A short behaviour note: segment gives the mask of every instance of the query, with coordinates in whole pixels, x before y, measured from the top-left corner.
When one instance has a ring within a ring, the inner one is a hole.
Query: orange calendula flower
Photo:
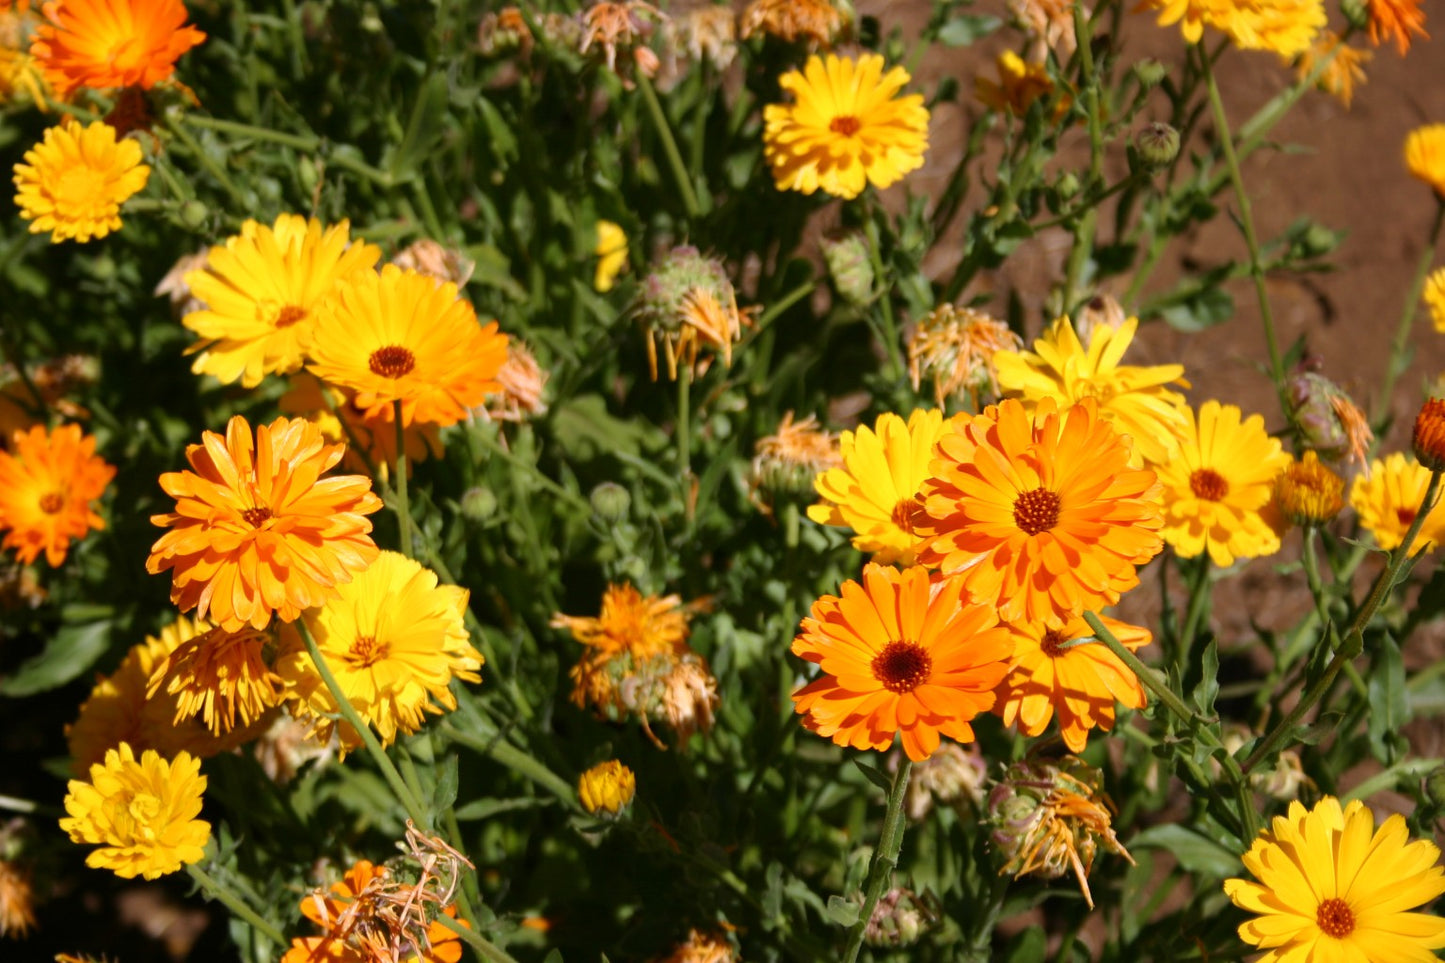
[[[604,594],[599,617],[553,615],[552,627],[567,629],[576,639],[601,657],[607,658],[626,653],[639,660],[684,649],[689,633],[687,613],[678,595],[644,597],[632,584],[610,585]]]
[[[1015,646],[1009,628],[999,625],[993,606],[971,601],[958,577],[934,580],[919,566],[902,570],[870,562],[865,568],[862,584],[849,580],[843,584],[840,597],[824,596],[815,602],[791,648],[794,654],[819,665],[824,675],[792,693],[796,711],[804,716],[803,725],[840,745],[885,751],[900,734],[907,757],[916,762],[927,758],[939,747],[941,734],[965,743],[975,738],[969,721],[994,706],[995,688],[1006,674]]]
[[[249,728],[280,703],[280,677],[270,670],[263,653],[273,640],[269,634],[247,626],[235,632],[214,628],[184,642],[155,667],[147,686],[147,697],[154,699],[163,688],[166,695],[175,696],[175,711],[172,722],[176,724],[199,716],[212,734],[218,736],[236,730],[238,714],[242,728]]]
[[[106,525],[91,504],[103,494],[116,469],[94,454],[95,437],[83,436],[78,425],[68,424],[49,432],[40,424],[13,436],[13,452],[0,451],[0,530],[8,529],[0,546],[15,549],[18,560],[29,565],[43,552],[52,568],[64,563],[70,541],[83,538],[90,529],[103,529]]]
[[[997,83],[981,75],[975,79],[975,97],[992,110],[1023,116],[1035,101],[1053,94],[1056,86],[1042,63],[1027,63],[1014,51],[1006,50],[998,55],[996,62]],[[1070,105],[1070,96],[1065,92],[1059,98],[1051,114],[1055,120],[1060,119]]]
[[[188,13],[181,0],[59,0],[43,5],[47,22],[41,25],[30,49],[48,81],[63,98],[78,87],[105,89],[136,86],[147,90],[170,77],[180,56],[203,41],[207,35],[194,27],[184,26]]]
[[[1424,39],[1430,39],[1424,28],[1425,14],[1421,8],[1423,0],[1368,0],[1368,20],[1370,41],[1377,46],[1393,38],[1400,56],[1406,55],[1410,47],[1412,34]]]
[[[365,517],[383,506],[365,476],[320,477],[342,459],[345,446],[326,444],[318,428],[305,420],[280,418],[255,430],[239,415],[229,421],[225,436],[205,431],[201,444],[188,446],[186,456],[194,471],[170,472],[159,477],[162,488],[178,501],[175,512],[151,516],[152,523],[169,530],[154,544],[146,566],[151,574],[173,570],[172,600],[184,612],[194,608],[198,617],[208,617],[227,631],[266,627],[274,611],[286,622],[336,596],[339,587],[376,558],[379,552],[369,535],[372,525]]]
[[[927,538],[918,560],[947,574],[959,573],[973,599],[997,606],[1000,617],[1011,622],[1061,619],[1116,603],[1122,593],[1138,584],[1137,566],[1145,564],[1162,549],[1156,477],[1151,469],[1130,469],[1131,444],[1104,419],[1091,398],[1061,410],[1053,399],[1044,397],[1031,415],[1020,401],[1008,399],[976,416],[954,420],[957,427],[939,440],[915,530]]]
[[[748,39],[760,33],[771,35],[789,43],[805,41],[817,46],[827,47],[849,22],[847,15],[828,0],[753,0],[741,15],[739,32],[743,39]]]
[[[1352,47],[1345,43],[1340,35],[1326,30],[1308,51],[1301,55],[1296,66],[1296,79],[1303,80],[1315,72],[1320,61],[1328,59],[1327,64],[1315,82],[1316,88],[1336,97],[1346,109],[1350,109],[1356,84],[1364,84],[1367,79],[1363,66],[1373,58],[1372,52]]]
[[[1013,666],[997,690],[998,700],[993,710],[1009,725],[1017,724],[1020,732],[1028,736],[1041,735],[1057,713],[1061,735],[1071,752],[1083,752],[1090,729],[1111,730],[1115,722],[1115,701],[1134,709],[1143,709],[1148,700],[1135,674],[1095,636],[1085,619],[1075,616],[1059,627],[1035,622],[1015,627],[1015,657]],[[1100,616],[1107,629],[1131,652],[1149,643],[1151,636],[1149,630]]]
[[[316,321],[309,370],[323,380],[355,391],[355,404],[368,416],[394,421],[393,403],[400,402],[403,423],[425,422],[444,426],[455,424],[502,386],[496,378],[506,359],[508,338],[499,332],[496,321],[481,325],[468,301],[459,298],[456,285],[387,264],[380,273],[361,272],[341,282],[336,297],[323,303]]]
[[[1412,445],[1417,460],[1426,468],[1433,471],[1445,471],[1445,399],[1431,398],[1425,401],[1415,420],[1412,435]]]

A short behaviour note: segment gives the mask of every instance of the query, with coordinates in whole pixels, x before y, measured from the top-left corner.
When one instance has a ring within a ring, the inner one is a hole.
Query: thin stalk
[[[392,791],[416,825],[430,831],[431,823],[417,798],[412,793],[366,722],[361,717],[340,686],[320,650],[304,618],[294,622],[300,632],[313,663],[336,703],[342,717],[359,735]]]
[[[591,512],[591,505],[585,498],[569,490],[539,471],[535,465],[524,462],[511,452],[503,447],[485,431],[475,431],[471,433],[487,450],[489,454],[501,458],[514,468],[518,469],[531,477],[544,487],[576,508]]]
[[[402,553],[408,557],[414,557],[414,523],[410,514],[405,443],[405,429],[401,399],[396,399],[393,403],[397,450],[396,454],[395,473],[392,485],[397,500],[396,511],[399,527],[400,546]]]
[[[1262,258],[1255,228],[1251,203],[1244,184],[1227,116],[1214,73],[1212,59],[1200,45],[1195,45],[1203,65],[1203,73],[1222,151],[1225,159],[1239,212],[1239,220],[1248,249],[1250,273],[1257,298],[1269,356],[1271,378],[1275,386],[1281,410],[1293,425],[1292,407],[1289,402],[1282,356],[1280,352],[1266,285]]]
[[[636,78],[648,111],[656,127],[685,208],[690,219],[697,219],[702,211],[691,181],[691,177],[681,155],[670,126],[659,102],[650,80],[643,72],[638,71]]]
[[[269,142],[307,152],[317,150],[321,140],[313,135],[299,135],[286,133],[262,127],[191,113],[182,115],[183,122],[192,126]]]
[[[1073,10],[1075,32],[1079,40],[1078,47],[1090,145],[1090,159],[1087,189],[1092,190],[1102,177],[1104,142],[1099,99],[1098,82],[1091,44],[1091,25],[1081,4],[1075,4]],[[1097,224],[1098,204],[1089,207],[1075,223],[1073,230],[1073,243],[1066,266],[1066,273],[1060,308],[1066,313],[1071,312],[1076,291],[1091,253]]]
[[[1317,558],[1318,542],[1318,525],[1310,524],[1305,527],[1302,560],[1308,586],[1315,603],[1316,613],[1321,626],[1325,626],[1329,623],[1328,606],[1328,598],[1325,592]]]
[[[1399,546],[1392,552],[1386,569],[1376,581],[1364,605],[1360,608],[1325,671],[1307,690],[1285,718],[1264,736],[1243,765],[1244,772],[1248,772],[1279,749],[1293,733],[1304,716],[1333,685],[1344,665],[1359,655],[1363,649],[1363,632],[1384,600],[1390,594],[1405,563],[1410,558],[1409,552],[1440,489],[1441,470],[1434,470],[1431,474],[1421,505]]]
[[[879,286],[879,298],[883,327],[882,335],[894,379],[901,381],[906,371],[902,357],[901,346],[891,300],[891,287],[887,282],[887,273],[881,255],[881,242],[877,224],[870,209],[866,221],[866,232],[868,240],[870,260],[875,276],[875,281]]]
[[[1445,223],[1445,200],[1439,200],[1437,204],[1435,216],[1427,244],[1417,264],[1413,280],[1393,339],[1381,388],[1377,396],[1371,421],[1377,435],[1382,433],[1384,422],[1389,413],[1393,388],[1399,375],[1405,366],[1404,359],[1409,337],[1422,295],[1427,275],[1434,258],[1442,228]]]
[[[1202,622],[1206,622],[1212,599],[1212,582],[1210,576],[1210,562],[1207,556],[1201,556],[1192,561],[1196,568],[1189,581],[1190,600],[1180,638],[1179,650],[1176,654],[1175,664],[1181,675],[1190,662],[1190,655]]]
[[[580,811],[575,788],[529,754],[513,745],[500,735],[494,738],[486,739],[460,729],[450,722],[443,722],[439,728],[447,738],[487,755],[550,792],[571,809]]]
[[[870,864],[866,885],[865,900],[858,920],[851,929],[842,963],[855,963],[863,943],[866,928],[896,866],[902,842],[904,826],[902,816],[903,803],[912,765],[911,760],[904,758],[894,775],[887,801],[887,810],[878,845]]]
[[[677,381],[677,425],[676,436],[678,465],[684,487],[691,473],[690,401],[690,389],[692,377],[692,367],[684,363],[679,366]],[[687,493],[684,490],[684,500]]]
[[[288,942],[281,931],[261,916],[237,896],[224,887],[196,864],[191,864],[186,867],[188,873],[209,897],[216,899],[224,905],[234,914],[277,945],[284,945]]]
[[[247,207],[247,199],[225,171],[200,145],[183,124],[171,120],[167,125],[167,129],[190,151],[205,170],[209,173],[234,201],[243,207]]]

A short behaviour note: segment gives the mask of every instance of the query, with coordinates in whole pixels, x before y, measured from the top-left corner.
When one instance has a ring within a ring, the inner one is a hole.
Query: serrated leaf
[[[850,927],[857,923],[861,914],[861,908],[856,903],[836,895],[831,895],[828,900],[825,911],[827,917],[833,922],[843,927]]]
[[[27,696],[51,690],[72,681],[94,665],[107,648],[113,623],[108,619],[75,625],[66,625],[59,628],[41,653],[21,664],[14,673],[0,680],[0,695],[15,697]]]

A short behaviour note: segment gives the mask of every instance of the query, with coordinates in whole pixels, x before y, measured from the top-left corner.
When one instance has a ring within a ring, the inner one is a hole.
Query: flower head
[[[980,75],[975,80],[975,97],[992,110],[1023,116],[1034,102],[1053,94],[1056,86],[1042,63],[1027,63],[1012,50],[1004,50],[998,54],[996,61],[998,81],[994,82]],[[1065,92],[1054,106],[1052,114],[1058,120],[1067,110],[1071,99]]]
[[[1436,331],[1445,335],[1445,268],[1439,268],[1428,275],[1423,295]]]
[[[673,249],[645,279],[632,311],[646,331],[649,366],[654,381],[657,376],[656,342],[662,343],[669,377],[676,380],[679,365],[700,370],[699,354],[704,348],[722,354],[725,364],[730,365],[732,345],[741,336],[741,328],[749,311],[738,309],[735,290],[722,263],[716,259],[704,256],[692,246],[680,246]]]
[[[897,96],[911,77],[901,66],[884,72],[884,57],[866,53],[855,60],[828,54],[825,59],[813,54],[802,71],[789,71],[778,80],[782,90],[794,94],[795,102],[765,106],[764,153],[772,169],[777,188],[811,194],[820,189],[843,200],[857,197],[869,183],[882,190],[921,166],[927,145],[929,115],[920,94]]]
[[[1367,80],[1363,65],[1369,62],[1373,56],[1372,52],[1352,47],[1345,43],[1340,35],[1331,31],[1325,31],[1311,47],[1301,55],[1296,65],[1296,78],[1302,81],[1316,71],[1319,61],[1328,60],[1327,64],[1315,82],[1316,88],[1336,97],[1346,109],[1350,108],[1356,84],[1364,84]]]
[[[51,84],[62,97],[79,87],[106,89],[124,87],[151,88],[170,77],[180,56],[203,41],[207,35],[194,27],[184,26],[188,11],[180,0],[58,0],[44,4],[47,22],[40,27],[30,49]]]
[[[917,821],[923,819],[936,804],[955,805],[978,807],[984,802],[986,784],[988,777],[988,765],[976,745],[964,746],[951,742],[941,743],[937,751],[926,760],[915,764],[908,785],[905,800],[905,807],[910,819]],[[890,768],[894,768],[895,757],[890,762]]]
[[[1067,63],[1078,46],[1074,25],[1072,5],[1068,0],[1007,0],[1006,6],[1012,22],[1026,33],[1030,41],[1026,59],[1031,63],[1040,64],[1046,61],[1049,50],[1055,50],[1059,63]],[[1091,14],[1086,6],[1084,13],[1086,18]]]
[[[437,575],[403,554],[383,550],[373,563],[340,589],[336,597],[304,617],[318,647],[349,702],[376,731],[385,746],[394,741],[398,732],[414,733],[424,725],[427,713],[439,714],[458,705],[449,687],[453,679],[476,683],[482,658],[472,645],[464,621],[469,591],[453,585],[439,585]],[[300,639],[291,642],[276,665],[296,715],[310,718],[322,739],[337,727],[344,751],[361,745],[361,735],[344,722],[336,723],[330,716],[337,712],[336,702]]]
[[[230,632],[244,627],[264,628],[275,611],[283,621],[293,621],[302,611],[335,597],[339,587],[375,559],[378,550],[369,535],[371,524],[365,517],[382,507],[365,476],[320,477],[342,459],[343,446],[326,444],[318,428],[305,420],[280,418],[253,431],[244,418],[235,415],[228,424],[225,436],[205,431],[201,444],[188,446],[186,456],[194,470],[162,474],[161,487],[178,501],[174,512],[152,516],[151,523],[169,529],[153,546],[146,567],[151,574],[173,571],[172,601],[184,612],[193,609]]]
[[[15,202],[32,233],[50,232],[53,244],[72,238],[81,244],[121,229],[120,206],[147,184],[150,168],[142,162],[141,146],[133,139],[118,139],[115,129],[98,120],[83,128],[73,119],[47,129],[41,142],[25,153],[25,163],[14,165]]]
[[[1408,455],[1396,452],[1371,462],[1369,475],[1356,476],[1351,488],[1349,500],[1363,527],[1371,533],[1380,548],[1389,551],[1400,545],[1404,536],[1418,515],[1428,486],[1430,471]],[[1441,499],[1430,511],[1423,523],[1412,551],[1431,550],[1441,541],[1445,541],[1445,499]]]
[[[288,390],[278,401],[278,407],[285,414],[300,416],[317,425],[326,441],[347,446],[342,466],[348,470],[369,473],[382,480],[388,479],[397,459],[397,433],[395,424],[379,414],[371,415],[356,405],[354,393],[323,383],[313,375],[303,372],[290,376]],[[415,423],[404,427],[403,442],[409,474],[414,465],[442,452],[443,448],[438,425],[425,423]]]
[[[249,626],[233,632],[213,628],[182,643],[155,667],[147,686],[147,698],[154,698],[163,687],[166,695],[175,697],[174,724],[199,716],[212,734],[219,736],[237,729],[237,715],[243,728],[257,724],[267,712],[279,704],[281,679],[268,666],[263,653],[272,640],[270,636]]]
[[[1198,43],[1206,24],[1226,34],[1236,47],[1247,50],[1270,50],[1286,60],[1304,53],[1310,46],[1319,30],[1324,28],[1327,17],[1322,0],[1146,0],[1143,8],[1160,10],[1159,25],[1164,27],[1179,21],[1183,36],[1189,43]]]
[[[89,783],[71,779],[64,806],[70,817],[60,820],[60,829],[68,833],[73,842],[102,845],[87,856],[87,866],[110,869],[121,877],[154,879],[202,859],[210,834],[210,824],[195,818],[201,811],[206,778],[200,775],[200,762],[183,751],[169,762],[153,750],[146,750],[138,762],[130,745],[122,742],[117,749],[107,750],[104,762],[91,766]]]
[[[812,493],[816,477],[821,473],[842,465],[838,436],[822,429],[814,415],[795,422],[793,411],[787,411],[775,433],[759,439],[756,444],[748,478],[750,497],[763,510],[770,513],[774,498],[781,496],[798,496]]]
[[[239,380],[244,387],[256,387],[266,375],[299,371],[310,347],[319,304],[333,294],[339,281],[371,268],[381,256],[379,247],[351,239],[347,220],[330,226],[292,214],[281,214],[271,227],[249,219],[242,224],[241,233],[210,249],[201,268],[183,275],[191,297],[201,301],[201,307],[184,315],[182,323],[202,338],[189,350],[200,353],[192,366],[195,373],[212,375],[225,384]]]
[[[1424,28],[1425,14],[1421,8],[1423,0],[1368,0],[1368,21],[1370,41],[1377,46],[1393,38],[1400,56],[1406,55],[1410,47],[1412,34],[1424,39],[1430,39]]]
[[[1410,174],[1430,186],[1439,198],[1445,199],[1445,123],[1435,123],[1414,129],[1407,137],[1404,148],[1405,164]]]
[[[550,376],[526,345],[516,340],[509,340],[506,360],[496,375],[500,390],[490,397],[483,408],[476,410],[479,416],[494,420],[520,422],[545,413],[549,410],[543,394]]]
[[[827,48],[849,23],[849,16],[830,0],[752,0],[741,16],[739,31],[744,40],[761,33],[774,37],[788,43],[805,42],[817,47]]]
[[[998,351],[1017,351],[1023,342],[1005,323],[972,309],[943,303],[917,322],[908,338],[909,373],[914,390],[919,390],[925,373],[933,382],[935,401],[941,408],[947,398],[962,398],[966,395],[976,409],[985,390],[995,395],[1000,391],[993,359]]]
[[[28,866],[17,861],[0,857],[0,939],[9,936],[23,938],[35,925],[33,889],[31,882],[31,871]]]
[[[1425,401],[1417,415],[1412,432],[1412,446],[1416,458],[1422,466],[1432,471],[1445,471],[1445,399],[1431,398]]]
[[[1134,863],[1113,832],[1109,811],[1100,794],[1101,773],[1076,758],[1066,757],[1056,763],[1026,760],[1012,764],[990,794],[989,806],[993,828],[993,842],[1006,861],[1001,873],[1011,873],[1017,878],[1027,874],[1053,880],[1072,870],[1090,909],[1094,906],[1087,878],[1100,845]]]
[[[1433,950],[1445,947],[1445,919],[1407,910],[1432,902],[1445,891],[1445,873],[1438,864],[1441,851],[1429,840],[1410,841],[1404,816],[1392,815],[1376,830],[1373,812],[1357,799],[1342,808],[1337,798],[1327,795],[1309,811],[1297,800],[1256,839],[1242,861],[1256,881],[1236,878],[1224,881],[1224,891],[1237,907],[1256,915],[1238,928],[1244,942],[1266,951],[1261,963],[1289,960],[1433,960]]]
[[[1008,399],[976,416],[957,419],[956,429],[941,437],[922,492],[923,507],[914,528],[927,539],[918,560],[947,574],[958,573],[973,600],[994,605],[1008,622],[1060,619],[1116,603],[1121,593],[1138,584],[1137,569],[1162,549],[1155,473],[1129,467],[1132,446],[1101,415],[1091,398],[1061,410],[1052,398],[1044,397],[1030,414],[1019,400]]]
[[[603,52],[608,68],[615,71],[618,48],[630,49],[638,66],[650,75],[655,70],[656,58],[644,45],[653,31],[653,21],[666,18],[656,7],[641,0],[597,0],[580,13],[581,33],[580,53],[587,54],[593,47]]]
[[[1017,724],[1020,732],[1028,736],[1040,736],[1057,713],[1061,735],[1070,751],[1078,753],[1085,750],[1089,731],[1096,728],[1106,732],[1114,728],[1116,700],[1133,709],[1143,709],[1148,701],[1136,675],[1110,650],[1095,638],[1092,629],[1082,617],[1076,616],[1059,625],[1037,622],[1015,626],[1015,662],[997,690],[998,700],[993,710],[1009,725]],[[1149,643],[1150,631],[1102,616],[1105,626],[1131,652]]]
[[[685,647],[689,632],[687,614],[678,595],[644,597],[632,584],[609,585],[603,596],[600,614],[596,617],[555,615],[551,623],[552,627],[568,629],[575,639],[599,655],[607,658],[625,653],[639,659],[680,650]]]
[[[95,437],[83,436],[79,425],[66,424],[50,432],[40,424],[12,436],[13,452],[0,450],[0,530],[7,530],[1,546],[15,549],[18,560],[29,565],[43,552],[50,567],[58,567],[64,562],[70,542],[84,537],[90,529],[104,529],[105,522],[94,510],[93,502],[101,497],[117,470],[95,454]]]
[[[1138,319],[1130,318],[1118,327],[1097,326],[1092,329],[1086,350],[1066,316],[1055,320],[1029,351],[1003,350],[993,358],[1001,391],[1007,396],[1021,398],[1030,410],[1044,398],[1054,398],[1062,404],[1095,398],[1100,415],[1121,433],[1133,439],[1132,465],[1164,463],[1174,456],[1189,419],[1187,402],[1171,385],[1187,387],[1182,365],[1133,366],[1120,364],[1137,331]]]
[[[655,963],[733,963],[736,959],[732,946],[724,935],[691,929],[685,942],[678,944],[668,956],[659,959]]]
[[[445,426],[457,423],[501,386],[496,377],[506,359],[508,338],[499,332],[496,321],[480,324],[470,303],[459,297],[455,285],[387,264],[380,273],[360,272],[340,282],[336,296],[321,305],[313,332],[309,370],[323,380],[355,391],[355,404],[369,416],[393,420],[393,403],[400,402],[402,423],[425,422]]]
[[[1199,410],[1197,420],[1189,420],[1178,457],[1158,467],[1160,481],[1164,487],[1164,538],[1182,557],[1193,557],[1207,551],[1214,564],[1225,568],[1238,559],[1270,555],[1280,549],[1279,524],[1272,502],[1275,478],[1291,461],[1278,440],[1266,434],[1262,417],[1256,414],[1244,419],[1238,407],[1209,400]]]
[[[631,803],[636,790],[636,778],[632,770],[614,758],[594,766],[584,772],[578,781],[578,794],[583,807],[589,814],[596,815],[600,813],[614,817]]]
[[[699,64],[709,62],[717,71],[725,71],[735,58],[737,51],[737,25],[732,7],[723,5],[700,6],[677,14],[663,26],[668,49],[685,51],[692,61]]]
[[[1283,517],[1293,524],[1301,526],[1319,525],[1331,521],[1343,507],[1343,479],[1321,462],[1314,450],[1308,450],[1302,459],[1293,462],[1278,475],[1274,483],[1273,497],[1276,508]]]
[[[819,524],[850,527],[854,530],[853,546],[883,563],[913,564],[923,540],[914,528],[921,505],[918,494],[928,476],[934,445],[949,429],[940,409],[919,410],[912,412],[906,422],[894,413],[881,414],[871,431],[867,426],[842,433],[839,448],[842,464],[817,476],[813,484],[822,500],[808,508],[808,517]]]
[[[886,750],[898,735],[910,760],[924,760],[939,748],[941,734],[964,743],[975,738],[970,721],[995,703],[994,688],[1006,673],[1015,647],[1007,627],[999,625],[993,608],[968,597],[959,578],[942,578],[934,582],[927,571],[916,566],[903,570],[870,562],[864,569],[862,584],[849,580],[843,584],[840,597],[825,595],[814,603],[791,647],[795,655],[819,665],[823,674],[791,695],[805,727],[845,747]]]
[[[0,1],[0,106],[19,102],[23,94],[34,104],[44,104],[46,96],[46,85],[42,74],[29,51],[31,37],[40,21],[38,11],[32,10],[28,0],[13,3]]]
[[[598,259],[594,280],[594,287],[598,292],[605,293],[611,290],[617,277],[628,265],[629,250],[627,237],[620,225],[608,220],[599,220],[596,225],[597,237],[594,254]]]

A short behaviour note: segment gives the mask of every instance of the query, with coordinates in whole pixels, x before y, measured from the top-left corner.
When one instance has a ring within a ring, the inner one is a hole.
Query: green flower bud
[[[204,204],[195,200],[190,200],[183,203],[178,212],[178,217],[182,225],[191,230],[198,230],[204,226],[209,216],[209,208]]]
[[[1165,78],[1167,71],[1165,66],[1157,60],[1150,58],[1146,58],[1136,63],[1133,68],[1134,75],[1141,86],[1148,90],[1157,86]]]
[[[1369,23],[1369,8],[1366,0],[1341,0],[1341,10],[1350,26],[1356,29],[1364,29]]]
[[[472,521],[479,522],[487,520],[495,514],[498,508],[498,501],[496,496],[488,487],[474,487],[464,494],[461,501],[461,511],[464,517]]]
[[[839,293],[847,303],[859,308],[871,301],[875,277],[867,244],[861,234],[853,233],[836,240],[823,240],[822,249],[830,277]]]
[[[1147,125],[1136,135],[1135,144],[1139,160],[1146,172],[1153,173],[1167,168],[1177,157],[1180,149],[1180,139],[1178,131],[1165,123],[1155,122]]]
[[[1445,808],[1445,767],[1437,767],[1425,778],[1425,789],[1427,797],[1435,806]]]
[[[1069,171],[1059,178],[1055,186],[1058,196],[1062,199],[1067,200],[1077,195],[1082,185],[1074,172]]]
[[[626,518],[630,509],[630,495],[627,489],[620,485],[612,482],[602,482],[594,488],[589,497],[590,503],[594,512],[603,522],[614,523]]]

